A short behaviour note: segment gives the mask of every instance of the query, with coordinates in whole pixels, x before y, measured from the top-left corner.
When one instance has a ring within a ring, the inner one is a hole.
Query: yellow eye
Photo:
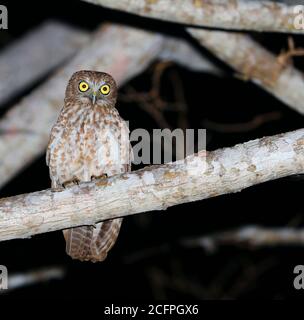
[[[102,85],[100,88],[100,92],[104,95],[105,95],[109,94],[110,90],[110,86],[108,85]]]
[[[89,89],[89,85],[84,81],[81,81],[79,84],[79,89],[81,92],[85,92]]]

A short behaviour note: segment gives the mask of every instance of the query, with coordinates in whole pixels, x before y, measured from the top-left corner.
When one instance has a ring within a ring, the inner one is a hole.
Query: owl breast
[[[84,181],[89,181],[94,177],[98,177],[106,174],[110,176],[121,173],[126,171],[126,166],[130,165],[130,156],[129,133],[128,128],[115,109],[103,110],[96,109],[93,113],[91,107],[87,112],[84,107],[74,119],[69,118],[69,125],[65,125],[65,121],[61,121],[62,124],[52,129],[52,139],[49,145],[49,164],[51,176],[55,187],[64,183],[75,180]]]

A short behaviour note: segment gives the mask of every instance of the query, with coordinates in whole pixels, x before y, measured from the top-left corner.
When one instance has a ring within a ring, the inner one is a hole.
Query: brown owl
[[[109,176],[129,171],[131,164],[131,149],[129,139],[129,130],[126,123],[120,116],[115,107],[117,96],[117,87],[115,81],[109,74],[92,71],[80,71],[73,74],[67,86],[64,104],[58,119],[51,132],[50,140],[48,145],[46,158],[52,182],[52,188],[88,181],[104,176]],[[115,219],[102,222],[92,226],[84,226],[68,229],[63,231],[66,242],[66,252],[74,259],[96,262],[104,260],[117,239],[122,219]]]

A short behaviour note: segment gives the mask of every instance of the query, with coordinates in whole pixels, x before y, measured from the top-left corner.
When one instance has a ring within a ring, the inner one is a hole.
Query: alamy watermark
[[[300,290],[300,289],[304,289],[304,265],[299,265],[295,266],[293,273],[298,275],[294,278],[294,280],[293,284],[295,289]]]
[[[294,24],[293,22],[295,29],[300,30],[304,30],[304,5],[298,5],[294,7],[294,15],[295,13]]]
[[[127,138],[127,132],[122,127],[120,134],[120,140],[118,144],[116,138],[110,134],[107,139],[109,148],[106,151],[103,147],[99,148],[97,157],[102,161],[105,152],[107,152],[108,157],[115,160],[116,165],[127,165],[131,162],[135,165],[158,165],[178,161],[179,164],[186,163],[186,169],[191,174],[198,170],[202,174],[207,167],[206,162],[206,129],[187,129],[183,130],[179,128],[173,130],[167,129],[153,129],[152,132],[142,128],[134,129]],[[126,148],[126,140],[130,140],[132,147],[132,152]],[[194,156],[199,152],[199,157]]]
[[[0,30],[3,29],[8,29],[8,11],[6,6],[2,5],[0,5]]]
[[[0,290],[4,290],[8,289],[8,271],[6,266],[2,265],[0,265]]]
[[[179,128],[174,130],[166,129],[153,129],[152,134],[145,129],[140,128],[132,131],[130,135],[130,140],[133,145],[133,164],[143,164],[148,165],[152,164],[156,165],[170,162],[183,160],[188,156],[205,149],[206,147],[206,129],[186,129],[185,131]],[[150,155],[152,150],[152,156]]]

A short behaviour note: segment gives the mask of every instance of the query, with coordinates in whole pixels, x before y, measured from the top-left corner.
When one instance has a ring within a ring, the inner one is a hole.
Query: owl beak
[[[93,106],[95,104],[96,100],[96,92],[93,92],[92,97],[91,95]]]

